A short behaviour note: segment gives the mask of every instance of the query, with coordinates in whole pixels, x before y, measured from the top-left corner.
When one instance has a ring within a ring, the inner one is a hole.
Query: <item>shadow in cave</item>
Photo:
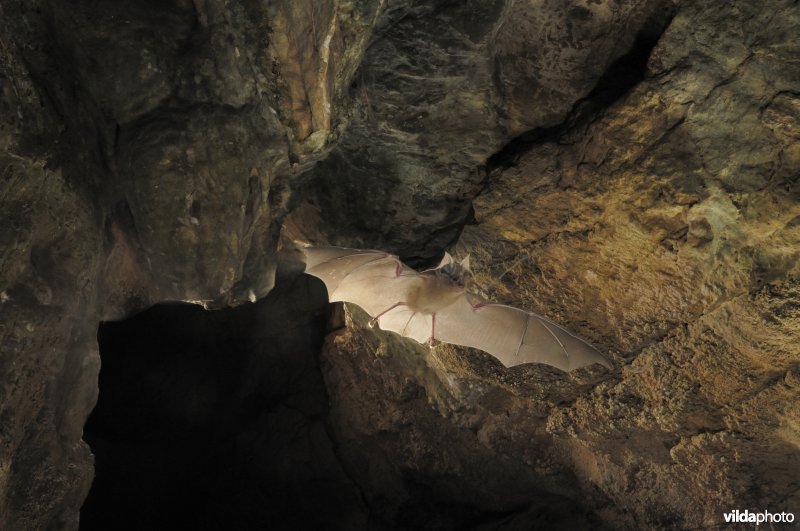
[[[475,435],[452,425],[427,407],[413,410],[422,415],[417,433],[430,438],[416,443],[424,446],[444,439],[465,446],[445,454],[458,461],[466,476],[453,476],[436,467],[420,469],[409,460],[409,449],[391,442],[404,439],[391,431],[375,437],[357,433],[355,448],[337,448],[336,429],[329,429],[329,399],[318,356],[325,333],[324,287],[318,280],[302,275],[281,280],[265,300],[231,309],[208,311],[190,304],[160,304],[124,321],[102,323],[97,334],[102,362],[98,403],[85,425],[84,436],[95,455],[95,481],[81,511],[81,530],[364,529],[527,529],[539,526],[578,529],[598,522],[570,498],[540,490],[526,478],[508,474],[501,457],[484,462],[488,453],[471,442]],[[422,427],[451,433],[445,439]],[[503,492],[485,492],[499,486]]]
[[[265,529],[348,528],[351,521],[363,519],[364,508],[357,489],[340,468],[324,423],[327,407],[327,397],[317,357],[324,336],[325,318],[317,312],[320,300],[305,277],[297,277],[288,287],[278,286],[264,301],[226,310],[210,311],[188,304],[159,304],[125,321],[101,323],[98,334],[102,365],[98,403],[85,425],[85,437],[96,457],[96,479],[81,511],[81,530],[136,529]]]

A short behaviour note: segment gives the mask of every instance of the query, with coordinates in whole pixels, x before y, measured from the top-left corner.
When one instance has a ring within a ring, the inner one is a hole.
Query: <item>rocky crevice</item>
[[[664,10],[653,14],[638,33],[629,51],[613,61],[599,77],[596,84],[586,97],[577,100],[562,122],[548,127],[539,127],[525,132],[514,138],[495,153],[488,157],[486,167],[487,174],[491,174],[495,169],[508,168],[517,164],[521,155],[538,145],[544,143],[565,141],[569,143],[569,137],[578,136],[608,108],[621,99],[645,79],[648,73],[648,61],[661,36],[668,27],[674,13],[675,6],[665,6]]]

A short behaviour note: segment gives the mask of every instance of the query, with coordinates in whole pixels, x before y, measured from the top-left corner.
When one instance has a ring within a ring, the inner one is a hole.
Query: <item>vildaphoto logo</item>
[[[792,523],[795,519],[794,514],[790,512],[771,513],[766,510],[759,512],[752,512],[748,510],[741,511],[737,509],[723,514],[726,523],[754,523],[759,526],[762,523]]]

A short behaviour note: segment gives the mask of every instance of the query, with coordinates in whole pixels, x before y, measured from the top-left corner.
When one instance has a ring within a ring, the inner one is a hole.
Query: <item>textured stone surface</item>
[[[96,341],[97,289],[101,251],[101,237],[95,230],[95,208],[85,191],[73,185],[62,170],[52,146],[57,141],[58,118],[44,100],[39,86],[30,75],[11,37],[21,37],[34,44],[39,27],[9,16],[4,7],[0,12],[0,197],[0,411],[0,528],[11,529],[76,528],[78,511],[92,480],[90,448],[81,440],[82,426],[95,401],[98,361]]]
[[[545,429],[547,410],[576,391],[556,370],[545,370],[544,377],[535,370],[506,374],[486,356],[476,359],[446,346],[434,351],[399,339],[396,335],[366,329],[367,317],[355,308],[355,324],[348,314],[347,331],[330,338],[322,356],[322,367],[331,402],[330,422],[344,468],[361,487],[370,510],[370,524],[376,529],[415,529],[494,528],[527,529],[547,525],[563,528],[603,528],[603,522],[593,511],[598,500],[594,495],[584,499],[575,476]],[[516,383],[507,379],[520,377]],[[555,375],[555,385],[549,379]]]
[[[286,180],[293,172],[292,165],[308,165],[323,154],[333,119],[314,125],[320,134],[310,140],[294,133],[299,119],[292,112],[292,69],[320,71],[313,96],[316,103],[336,108],[369,36],[371,3],[361,9],[343,1],[327,11],[327,36],[339,29],[334,38],[314,43],[330,47],[329,55],[309,64],[291,64],[291,58],[304,55],[305,24],[279,24],[281,17],[269,10],[290,11],[296,2],[260,6],[247,2],[88,2],[4,2],[0,3],[2,110],[0,135],[2,188],[2,264],[0,277],[2,430],[0,460],[0,526],[5,529],[73,528],[91,477],[91,457],[80,437],[84,421],[96,398],[97,350],[94,338],[98,320],[127,316],[158,301],[189,300],[210,305],[236,304],[265,295],[273,285],[278,224],[287,199]],[[272,21],[289,44],[273,43]]]
[[[359,309],[336,313],[317,365],[308,351],[323,340],[312,307],[324,312],[321,299],[281,290],[294,309],[203,315],[186,329],[276,344],[267,356],[245,347],[227,379],[213,380],[225,351],[211,339],[193,343],[200,360],[172,396],[182,405],[155,417],[199,423],[208,434],[239,433],[241,445],[221,446],[236,466],[252,462],[252,486],[302,490],[306,482],[269,484],[266,476],[312,478],[321,473],[342,498],[328,506],[341,526],[518,529],[545,526],[632,528],[715,526],[730,508],[796,511],[800,504],[800,317],[798,313],[800,234],[800,81],[797,2],[499,1],[161,2],[0,1],[0,11],[0,529],[73,528],[90,483],[92,460],[80,433],[96,395],[98,321],[126,317],[157,302],[184,300],[223,308],[266,296],[274,284],[280,227],[291,237],[395,251],[416,264],[430,263],[447,246],[472,257],[480,294],[541,313],[577,331],[615,359],[615,371],[597,368],[565,374],[541,365],[503,369],[487,354],[441,345],[431,350],[366,327]],[[276,416],[237,424],[229,413],[253,397],[203,386],[209,381],[280,389]],[[98,455],[145,455],[146,445],[105,444],[102,422],[96,428]],[[291,442],[290,425],[305,434],[288,472],[272,459]],[[170,383],[157,359],[137,365],[143,378]],[[136,401],[113,401],[103,415],[111,424]],[[186,436],[174,451],[203,456],[196,440]],[[310,511],[305,499],[288,497],[282,510]],[[272,362],[299,354],[308,367]],[[287,280],[298,266],[285,262]]]
[[[585,522],[581,507],[615,528],[718,526],[729,507],[757,507],[793,511],[800,504],[797,370],[800,359],[800,324],[797,307],[800,242],[797,145],[797,64],[792,30],[800,21],[796,4],[783,1],[767,12],[744,3],[682,6],[653,52],[643,80],[608,109],[587,116],[577,107],[573,126],[554,130],[505,155],[474,204],[475,222],[466,227],[456,249],[471,253],[478,284],[485,295],[544,314],[576,330],[616,358],[620,371],[561,374],[539,366],[502,370],[486,355],[439,347],[430,354],[398,348],[396,338],[350,331],[334,340],[323,358],[336,423],[358,454],[375,446],[382,473],[360,479],[385,496],[375,503],[398,521],[407,506],[420,507],[418,484],[436,485],[440,503],[466,499],[470,508],[503,515],[499,520],[523,527],[533,508],[513,496],[532,487],[559,497],[575,509],[575,526]],[[344,459],[355,471],[364,460],[344,451]],[[471,486],[483,483],[480,499],[470,498]],[[436,516],[456,519],[457,511],[438,510]],[[490,478],[510,481],[500,488]],[[430,518],[424,507],[415,515]],[[360,381],[358,391],[346,384]]]
[[[524,130],[550,127],[566,119],[575,102],[588,95],[608,65],[629,49],[638,33],[659,25],[660,16],[670,3],[642,1],[569,3],[480,1],[460,2],[393,2],[377,22],[376,35],[351,86],[352,106],[350,122],[330,156],[314,168],[311,195],[317,200],[329,225],[328,240],[352,246],[391,246],[406,256],[430,257],[452,242],[471,213],[469,201],[480,190],[487,159]]]

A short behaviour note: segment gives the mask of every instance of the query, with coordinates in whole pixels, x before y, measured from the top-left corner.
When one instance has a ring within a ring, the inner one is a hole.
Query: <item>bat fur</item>
[[[508,367],[525,363],[545,363],[566,372],[597,363],[611,369],[611,364],[598,350],[562,327],[538,315],[508,306],[476,300],[465,291],[470,275],[468,258],[457,265],[447,253],[438,267],[420,273],[402,263],[398,257],[381,251],[309,246],[303,249],[305,256],[305,272],[319,278],[325,283],[330,301],[352,302],[363,308],[373,318],[369,323],[424,343],[434,340],[481,349],[495,357]]]

